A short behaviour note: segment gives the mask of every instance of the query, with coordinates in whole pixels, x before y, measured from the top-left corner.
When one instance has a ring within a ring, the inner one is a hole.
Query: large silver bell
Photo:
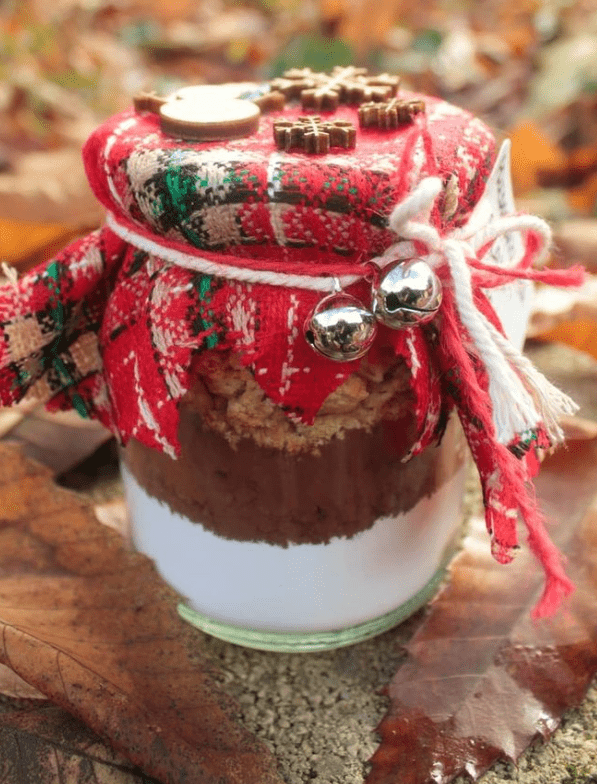
[[[359,300],[345,293],[337,292],[324,297],[304,323],[304,332],[306,340],[317,352],[330,359],[341,362],[359,359],[368,351],[374,340],[377,330],[376,318]]]
[[[396,329],[431,321],[439,308],[442,300],[441,282],[431,268],[424,260],[414,259],[396,263],[392,266],[383,270],[383,277],[373,291],[372,309],[376,318],[387,326]]]

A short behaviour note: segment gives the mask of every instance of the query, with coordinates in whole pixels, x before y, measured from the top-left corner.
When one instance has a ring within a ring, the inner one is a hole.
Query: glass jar
[[[463,494],[468,462],[464,436],[455,414],[450,417],[442,441],[406,462],[402,460],[414,441],[414,421],[406,381],[395,371],[389,417],[378,419],[372,426],[345,428],[330,435],[329,422],[321,428],[326,437],[305,449],[286,435],[273,444],[264,435],[275,429],[264,422],[272,411],[285,419],[267,400],[268,408],[243,413],[243,423],[249,422],[248,437],[234,437],[221,425],[226,419],[226,396],[239,408],[238,375],[223,375],[208,362],[200,381],[181,406],[179,433],[182,454],[177,461],[132,439],[123,451],[123,472],[134,546],[154,559],[161,574],[185,599],[178,609],[185,620],[218,638],[249,647],[278,651],[312,651],[330,649],[362,641],[383,632],[404,620],[434,596],[461,538]],[[531,292],[528,282],[514,282],[489,295],[513,344],[522,345]],[[252,406],[256,403],[251,389],[244,389]],[[362,410],[372,403],[366,400],[356,406]]]
[[[414,425],[407,391],[397,389],[390,407],[392,418],[378,421],[370,428],[344,429],[328,437],[331,423],[346,423],[344,418],[328,414],[325,441],[301,449],[300,434],[293,440],[285,436],[278,445],[259,443],[252,437],[233,438],[214,429],[214,420],[205,409],[207,396],[211,414],[223,408],[221,396],[206,393],[205,377],[181,408],[179,432],[182,454],[177,461],[132,439],[123,452],[123,470],[135,546],[154,559],[163,577],[187,599],[180,612],[190,622],[215,636],[247,646],[273,650],[319,650],[349,644],[385,631],[411,614],[434,594],[459,540],[465,466],[465,442],[457,419],[451,418],[440,446],[429,448],[407,462],[402,460],[413,442]]]

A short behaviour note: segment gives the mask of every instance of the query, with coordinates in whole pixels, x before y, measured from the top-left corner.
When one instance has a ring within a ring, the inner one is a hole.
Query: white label
[[[473,234],[498,218],[514,214],[516,210],[512,188],[510,170],[510,140],[505,140],[501,147],[482,197],[474,209],[467,225],[466,234]],[[486,292],[499,317],[510,342],[518,348],[522,348],[532,302],[533,287],[531,281],[519,280]],[[517,230],[500,237],[495,241],[485,257],[487,263],[504,267],[515,267],[523,257],[525,249],[521,232]]]

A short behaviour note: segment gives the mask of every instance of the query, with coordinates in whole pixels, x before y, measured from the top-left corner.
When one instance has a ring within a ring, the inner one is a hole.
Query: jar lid
[[[435,98],[400,90],[401,103],[420,102],[425,108],[395,127],[362,126],[363,107],[342,104],[333,112],[309,112],[292,102],[281,110],[260,115],[257,129],[241,137],[199,142],[182,140],[164,131],[160,113],[128,111],[107,121],[95,131],[87,143],[84,155],[88,176],[94,192],[105,207],[118,218],[169,241],[184,243],[189,251],[195,249],[264,260],[281,259],[279,247],[284,247],[284,262],[304,262],[316,269],[345,268],[351,262],[378,255],[395,240],[387,224],[391,211],[424,177],[439,176],[444,186],[429,219],[442,231],[462,225],[483,193],[495,155],[495,141],[487,125],[467,112]],[[354,147],[330,146],[328,152],[314,155],[306,150],[301,124],[309,130],[315,116],[325,123],[346,123],[355,129]],[[230,86],[224,84],[222,101],[215,100],[212,86],[206,86],[207,108],[193,92],[180,101],[170,100],[161,109],[169,114],[184,105],[188,117],[193,101],[197,101],[197,125],[212,110],[215,121],[230,103]],[[274,128],[292,128],[296,140],[286,149],[278,149]]]

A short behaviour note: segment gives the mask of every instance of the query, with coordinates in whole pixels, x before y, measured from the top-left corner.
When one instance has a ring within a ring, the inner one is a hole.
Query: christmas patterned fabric
[[[29,395],[45,399],[52,408],[72,408],[103,423],[125,444],[131,437],[176,459],[179,402],[193,385],[193,365],[205,351],[233,350],[251,371],[264,393],[294,421],[310,425],[325,399],[357,369],[358,361],[337,362],[312,351],[302,326],[324,296],[338,289],[370,307],[373,289],[381,285],[387,267],[416,258],[423,259],[442,285],[443,299],[433,319],[396,329],[380,322],[369,354],[391,349],[410,369],[418,429],[411,456],[439,440],[449,410],[456,406],[480,473],[493,552],[500,561],[509,561],[517,545],[516,523],[520,516],[528,528],[530,546],[546,568],[546,589],[535,613],[548,615],[571,589],[558,554],[550,542],[528,486],[533,448],[549,446],[560,438],[557,416],[574,409],[571,401],[548,384],[508,340],[491,304],[495,293],[507,289],[512,297],[533,278],[561,284],[578,284],[580,272],[559,273],[531,268],[549,244],[549,229],[537,218],[515,215],[509,186],[507,145],[496,158],[493,135],[480,120],[438,99],[402,92],[405,101],[424,102],[424,110],[404,114],[404,124],[359,128],[354,148],[332,147],[327,154],[313,154],[301,149],[278,150],[272,126],[281,119],[304,126],[307,109],[291,107],[260,116],[257,130],[239,138],[203,142],[183,141],[163,132],[157,112],[131,110],[106,121],[88,140],[83,154],[91,187],[109,214],[104,228],[73,244],[48,264],[0,287],[0,397],[7,406]],[[342,105],[325,118],[358,126],[358,108]]]

